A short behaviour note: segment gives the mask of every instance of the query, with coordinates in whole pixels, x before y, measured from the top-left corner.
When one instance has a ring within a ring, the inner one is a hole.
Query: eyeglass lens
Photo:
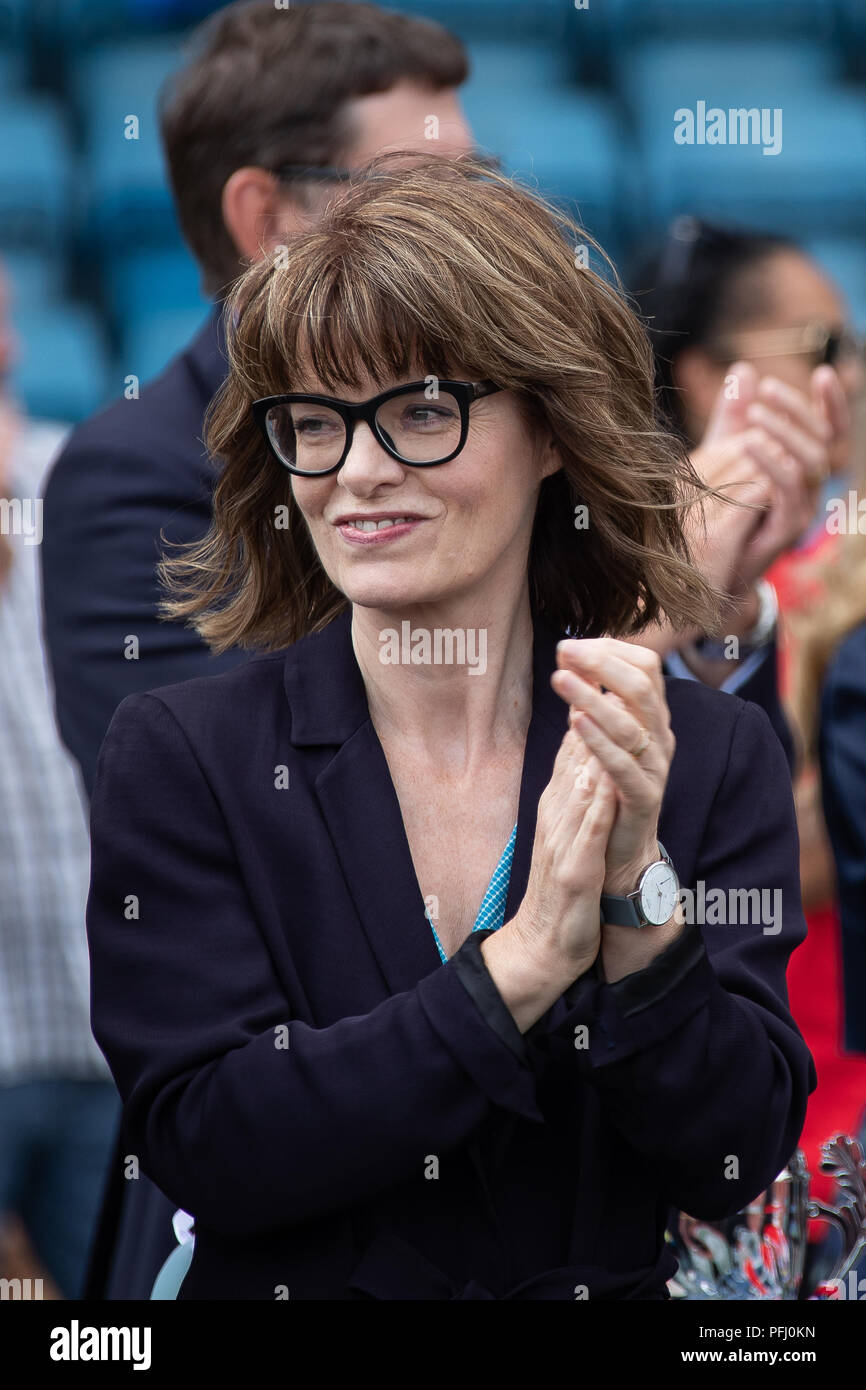
[[[440,391],[435,398],[428,399],[423,388],[415,392],[392,397],[381,404],[375,414],[377,429],[394,451],[407,461],[419,463],[433,463],[446,458],[458,448],[461,431],[461,411],[457,399],[447,391]],[[313,402],[295,401],[272,406],[267,415],[267,430],[272,443],[282,460],[290,466],[312,473],[328,470],[339,462],[345,448],[345,423],[341,415],[329,408]]]

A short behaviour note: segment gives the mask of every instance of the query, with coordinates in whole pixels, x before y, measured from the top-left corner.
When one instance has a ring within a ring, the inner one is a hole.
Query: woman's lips
[[[372,530],[361,530],[352,522],[340,523],[336,529],[349,544],[362,546],[378,546],[392,542],[409,533],[423,523],[424,518],[414,518]]]

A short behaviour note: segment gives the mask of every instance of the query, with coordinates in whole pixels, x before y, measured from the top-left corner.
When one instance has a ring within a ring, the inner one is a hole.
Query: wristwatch
[[[600,900],[602,926],[606,924],[639,928],[649,925],[661,925],[670,919],[679,900],[680,886],[678,877],[672,862],[663,845],[657,841],[661,858],[653,862],[643,871],[636,891],[624,896],[602,894]]]

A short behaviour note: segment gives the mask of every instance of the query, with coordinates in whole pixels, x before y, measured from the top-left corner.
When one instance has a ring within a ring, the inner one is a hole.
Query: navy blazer
[[[90,794],[99,748],[118,703],[130,693],[229,669],[246,658],[236,650],[216,657],[189,626],[161,621],[156,613],[162,595],[155,568],[162,552],[161,531],[173,546],[200,540],[210,524],[215,470],[202,444],[203,416],[227,369],[221,315],[215,310],[192,343],[157,378],[143,386],[139,399],[120,399],[74,429],[50,474],[44,496],[44,537],[41,552],[46,647],[50,658],[60,735],[80,766],[85,787]],[[138,655],[130,656],[130,636],[138,638]]]
[[[859,625],[842,641],[829,666],[821,700],[819,747],[824,815],[836,862],[842,945],[845,1047],[866,1054],[866,623]]]
[[[790,952],[803,938],[796,825],[787,763],[764,711],[735,697],[670,677],[665,684],[677,743],[658,830],[686,886],[781,889],[784,909],[780,930],[693,924],[645,969],[607,985],[592,967],[522,1036],[483,965],[478,931],[443,965],[427,919],[387,762],[371,721],[346,610],[321,632],[231,672],[124,699],[101,750],[92,804],[93,875],[88,905],[93,1027],[124,1100],[127,1133],[144,1171],[197,1221],[195,1253],[181,1299],[458,1299],[663,1298],[676,1263],[662,1237],[670,1205],[709,1219],[738,1211],[774,1178],[795,1148],[816,1076],[811,1056],[788,1010],[784,969]],[[537,804],[567,725],[567,708],[550,687],[557,634],[535,621],[532,694],[506,922],[526,893]]]

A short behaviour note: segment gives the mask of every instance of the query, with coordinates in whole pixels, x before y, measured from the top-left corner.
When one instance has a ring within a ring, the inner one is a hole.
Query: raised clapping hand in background
[[[729,604],[721,619],[721,633],[737,635],[747,632],[756,623],[759,606],[755,584],[779,556],[796,545],[815,518],[824,477],[847,467],[851,449],[851,412],[835,369],[821,365],[812,373],[810,398],[786,383],[769,376],[762,379],[748,362],[737,362],[731,368],[702,441],[690,457],[703,483],[748,506],[734,506],[711,496],[703,503],[704,523],[697,508],[683,519],[695,563],[706,579],[728,596]],[[695,640],[698,630],[679,631],[664,622],[626,641],[649,647],[664,655]],[[702,677],[713,683],[709,672],[701,672]]]
[[[696,561],[706,577],[732,597],[730,632],[737,632],[737,617],[743,617],[745,629],[754,621],[745,602],[755,583],[778,557],[798,542],[815,517],[821,486],[829,471],[845,466],[850,448],[851,412],[834,368],[823,366],[813,371],[811,398],[773,376],[759,380],[753,366],[742,361],[732,367],[701,444],[692,452],[692,462],[704,482],[736,499],[761,506],[762,511],[730,506],[711,497],[706,504],[706,536],[699,523],[691,525],[690,536]],[[736,393],[731,393],[732,378],[736,378]]]

